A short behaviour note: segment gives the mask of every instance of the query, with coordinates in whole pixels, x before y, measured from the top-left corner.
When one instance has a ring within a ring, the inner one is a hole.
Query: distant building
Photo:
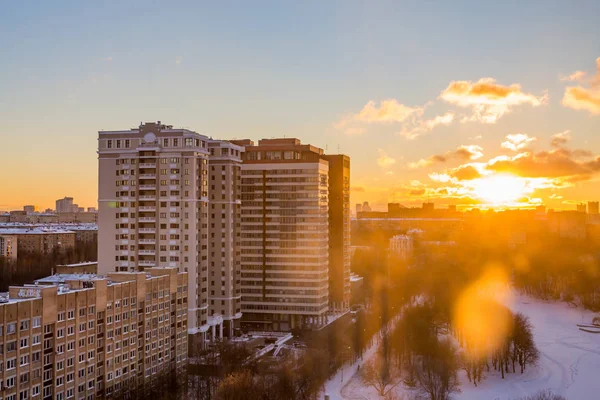
[[[10,261],[16,261],[18,253],[18,240],[16,236],[12,235],[0,235],[0,257],[4,257],[6,259]]]
[[[36,211],[36,207],[33,205],[26,205],[23,207],[23,211],[25,211],[27,213],[34,213]]]
[[[586,213],[586,205],[585,203],[581,203],[576,205],[576,211],[579,212]]]
[[[187,273],[179,273],[173,268],[154,268],[144,272],[118,273],[114,272],[103,278],[92,274],[60,274],[41,279],[33,285],[11,286],[8,293],[0,297],[0,320],[3,331],[0,359],[4,377],[0,391],[3,399],[85,399],[128,398],[147,393],[153,385],[162,385],[172,377],[185,373],[187,366]]]
[[[63,251],[70,248],[74,248],[76,237],[75,232],[66,230],[38,229],[37,228],[29,230],[5,228],[0,228],[0,236],[8,235],[17,237],[17,247],[18,253],[27,252],[39,253],[44,255],[52,253],[56,249]]]
[[[27,221],[28,216],[26,211],[10,211],[10,222],[15,222],[26,223]]]
[[[594,215],[599,214],[599,202],[597,201],[592,201],[588,202],[588,212],[589,214]]]
[[[388,213],[391,215],[400,212],[401,209],[401,205],[398,203],[388,203]]]
[[[422,208],[424,212],[432,212],[434,209],[434,203],[430,202],[427,202],[422,204]]]
[[[74,206],[72,197],[65,197],[62,199],[56,200],[56,212],[59,213],[68,213],[73,212],[73,206]]]
[[[88,207],[87,210],[88,213],[96,213],[97,211],[98,210],[94,207]]]
[[[586,238],[587,231],[586,222],[586,215],[578,211],[564,211],[560,212],[548,213],[548,225],[550,232],[564,238],[581,239]]]
[[[389,241],[389,246],[390,252],[396,255],[400,258],[404,260],[408,260],[412,256],[414,249],[414,241],[412,235],[404,235],[402,234],[393,236]]]
[[[357,205],[356,203],[355,209],[357,217],[358,215],[358,214],[362,212],[362,204],[358,203]]]
[[[449,205],[448,207],[448,211],[451,212],[456,212],[457,210],[457,206],[455,205]]]
[[[362,206],[362,212],[371,212],[372,210],[368,202],[365,201]]]

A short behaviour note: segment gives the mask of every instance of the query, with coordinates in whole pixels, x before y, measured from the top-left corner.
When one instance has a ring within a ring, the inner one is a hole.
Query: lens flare
[[[506,304],[510,299],[510,293],[508,289],[508,281],[506,275],[500,267],[489,267],[485,273],[462,293],[454,308],[453,323],[458,336],[471,357],[479,358],[484,357],[500,347],[511,330],[512,319],[510,310],[502,304]]]

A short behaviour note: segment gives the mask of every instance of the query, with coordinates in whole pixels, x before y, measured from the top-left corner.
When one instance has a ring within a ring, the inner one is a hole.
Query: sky
[[[0,210],[19,209],[25,204],[54,208],[54,200],[70,195],[82,206],[97,205],[97,131],[137,127],[141,121],[160,121],[223,139],[242,138],[296,137],[332,153],[343,152],[351,157],[351,203],[368,201],[378,210],[391,201],[413,206],[432,200],[439,207],[532,207],[543,203],[550,208],[573,209],[576,202],[600,199],[600,58],[600,1],[387,1],[213,2],[191,1],[19,2],[0,0],[0,122]]]

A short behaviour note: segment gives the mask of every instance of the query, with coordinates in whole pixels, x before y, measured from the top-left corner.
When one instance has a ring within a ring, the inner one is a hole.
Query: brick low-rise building
[[[165,383],[162,379],[171,373],[180,373],[185,370],[187,357],[187,273],[178,273],[174,268],[155,268],[140,272],[112,272],[105,278],[90,274],[70,274],[56,275],[40,280],[36,284],[10,288],[0,302],[0,392],[3,399],[62,399],[122,398],[130,389],[139,395],[154,384]]]

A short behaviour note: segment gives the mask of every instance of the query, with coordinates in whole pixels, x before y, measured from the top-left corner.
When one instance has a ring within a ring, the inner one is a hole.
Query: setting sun
[[[510,175],[494,175],[473,181],[473,191],[476,196],[485,201],[495,204],[504,204],[513,202],[523,197],[527,191],[527,183],[521,178]]]

